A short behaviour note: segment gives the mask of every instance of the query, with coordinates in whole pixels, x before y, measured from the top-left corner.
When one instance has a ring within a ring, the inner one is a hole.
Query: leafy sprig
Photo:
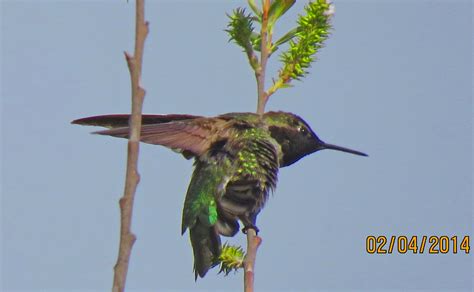
[[[221,253],[218,259],[220,263],[220,269],[219,273],[223,272],[227,276],[232,270],[236,271],[243,266],[243,262],[245,254],[242,248],[243,247],[228,245],[230,244],[225,243],[222,248]]]
[[[254,52],[254,48],[258,42],[257,35],[254,31],[254,22],[255,18],[250,14],[246,13],[245,9],[241,8],[238,8],[233,11],[232,15],[228,15],[230,21],[228,25],[228,29],[224,30],[230,35],[230,41],[234,41],[237,45],[243,48],[247,55],[250,63],[251,67],[255,69],[258,65],[258,59]]]
[[[259,7],[254,0],[247,0],[252,12],[247,14],[244,8],[234,9],[233,14],[229,16],[230,20],[227,31],[231,39],[246,52],[249,62],[255,73],[258,87],[259,105],[258,112],[263,113],[262,102],[264,107],[269,97],[279,89],[291,86],[292,80],[300,80],[308,75],[308,70],[316,59],[316,54],[324,45],[324,41],[328,38],[331,27],[331,19],[334,12],[334,6],[330,0],[317,0],[311,1],[305,6],[303,15],[299,15],[296,27],[284,34],[273,43],[273,31],[277,22],[294,4],[296,0],[282,0],[262,1],[263,7]],[[278,72],[278,77],[273,79],[273,84],[266,92],[264,86],[266,60],[284,44],[288,44],[288,48],[280,54],[279,58],[282,64]],[[260,31],[256,33],[255,28],[256,23],[260,24]],[[255,53],[260,52],[260,60]],[[265,39],[262,46],[262,35]]]
[[[289,39],[289,49],[280,55],[280,59],[284,65],[279,74],[280,78],[285,82],[291,78],[299,80],[308,74],[307,70],[315,59],[315,55],[319,49],[323,47],[323,42],[327,39],[331,26],[329,21],[331,16],[330,11],[330,5],[324,0],[318,0],[320,1],[310,2],[305,8],[306,15],[300,15],[294,38]]]

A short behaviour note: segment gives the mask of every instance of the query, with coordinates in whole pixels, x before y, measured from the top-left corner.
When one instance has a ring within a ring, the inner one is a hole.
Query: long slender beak
[[[331,144],[325,143],[323,142],[321,146],[320,145],[321,149],[328,149],[340,151],[353,154],[355,155],[364,156],[368,156],[368,155],[362,152],[347,148]]]

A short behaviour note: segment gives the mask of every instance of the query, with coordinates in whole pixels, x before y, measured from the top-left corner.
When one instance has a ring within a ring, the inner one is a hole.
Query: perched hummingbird
[[[253,113],[230,113],[211,118],[188,115],[142,115],[141,142],[165,146],[181,153],[188,159],[195,158],[195,168],[187,192],[184,204],[182,220],[182,234],[189,228],[191,244],[193,248],[195,277],[203,277],[211,267],[217,265],[221,249],[220,235],[233,237],[239,230],[239,219],[244,226],[243,231],[252,228],[258,232],[256,225],[256,218],[268,199],[268,194],[276,188],[278,169],[294,163],[306,155],[325,149],[331,149],[367,157],[365,153],[323,142],[302,118],[294,114],[285,112],[267,112],[261,116]],[[73,124],[100,126],[110,129],[94,133],[128,139],[129,130],[128,123],[129,115],[103,115],[74,120]]]

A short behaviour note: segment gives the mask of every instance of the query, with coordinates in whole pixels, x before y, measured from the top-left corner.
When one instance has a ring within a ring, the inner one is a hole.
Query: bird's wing
[[[212,126],[192,123],[184,121],[166,123],[143,125],[141,129],[140,140],[145,143],[164,146],[181,152],[185,151],[197,156],[202,155],[210,146],[212,142],[210,137],[213,130]],[[95,132],[95,134],[106,135],[123,138],[128,138],[129,132],[129,127],[123,127],[121,128],[117,128]]]
[[[209,227],[215,225],[218,215],[216,199],[225,190],[225,185],[228,180],[226,173],[228,172],[229,163],[222,162],[212,163],[197,161],[186,195],[183,211],[182,226],[182,233],[184,233],[188,227],[191,228],[198,222]]]
[[[130,114],[113,114],[111,115],[105,115],[93,116],[74,120],[71,124],[76,124],[90,126],[98,126],[105,127],[110,129],[115,128],[127,127],[129,123]],[[167,123],[169,122],[183,120],[190,120],[203,117],[198,116],[183,114],[157,115],[149,114],[142,114],[142,125],[151,124]]]
[[[187,158],[202,155],[213,143],[212,134],[219,130],[219,126],[227,122],[222,119],[209,119],[197,116],[187,115],[144,115],[142,129],[141,127],[140,141],[150,144],[161,145],[172,149],[182,153]],[[85,118],[73,121],[74,124],[98,126],[108,127],[108,130],[94,132],[94,134],[106,135],[123,138],[128,138],[129,134],[128,119],[129,115],[108,115]]]
[[[217,223],[218,221],[217,196],[224,191],[227,178],[226,174],[229,164],[222,161],[215,161],[211,163],[200,161],[198,160],[189,186],[187,191],[183,209],[182,226],[182,234],[189,228],[189,232],[194,256],[194,266],[195,276],[203,277],[210,268],[218,264],[217,258],[219,257],[221,250],[221,244]]]

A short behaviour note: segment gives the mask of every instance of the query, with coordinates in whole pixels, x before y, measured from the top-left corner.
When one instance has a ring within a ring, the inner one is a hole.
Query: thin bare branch
[[[113,292],[122,292],[124,291],[132,247],[137,237],[132,233],[131,229],[133,206],[136,189],[140,179],[138,171],[138,159],[142,109],[145,92],[140,83],[144,44],[148,31],[148,24],[144,19],[144,0],[136,0],[136,33],[134,55],[125,54],[131,77],[132,91],[132,107],[130,121],[130,129],[127,153],[127,162],[126,177],[123,197],[119,201],[121,213],[120,241],[118,257],[114,269]]]
[[[247,252],[244,261],[244,292],[254,292],[254,272],[257,250],[263,240],[258,236],[256,234],[255,230],[250,228],[251,229],[247,229]]]

